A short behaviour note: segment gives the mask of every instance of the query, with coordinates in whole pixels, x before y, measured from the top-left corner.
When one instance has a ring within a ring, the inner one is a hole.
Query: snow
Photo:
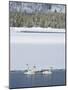
[[[17,32],[23,31],[21,32],[25,31],[30,32],[28,31],[33,32],[31,31],[36,32],[65,32],[65,29],[60,29],[48,27],[48,28],[35,27],[29,27],[31,28],[25,27],[10,27],[10,30],[15,31],[19,31]]]

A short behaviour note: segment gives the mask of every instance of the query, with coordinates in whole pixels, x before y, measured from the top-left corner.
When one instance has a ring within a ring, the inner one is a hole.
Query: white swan
[[[23,73],[26,74],[35,74],[36,72],[36,66],[33,66],[33,69],[30,69],[28,65],[27,63],[27,65],[28,69]]]

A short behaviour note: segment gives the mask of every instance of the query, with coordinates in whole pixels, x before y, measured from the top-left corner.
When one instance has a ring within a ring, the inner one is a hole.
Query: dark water
[[[10,83],[9,87],[12,88],[19,88],[23,87],[21,88],[28,87],[33,87],[46,86],[60,85],[65,85],[65,70],[54,70],[51,75],[44,75],[40,73],[38,73],[34,75],[26,75],[21,71],[12,71],[10,72],[10,76],[9,85]]]

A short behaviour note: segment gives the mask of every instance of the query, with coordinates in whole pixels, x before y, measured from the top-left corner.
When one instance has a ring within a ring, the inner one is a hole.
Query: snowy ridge
[[[53,4],[39,3],[33,3],[29,2],[31,3],[25,2],[17,2],[12,1],[10,2],[10,6],[9,10],[12,12],[21,12],[25,13],[26,11],[27,15],[29,13],[35,13],[33,12],[38,13],[39,12],[43,13],[47,13],[48,11],[55,12],[53,11],[57,10],[57,12],[61,13],[59,12],[65,13],[65,5],[60,5],[62,4],[58,5],[60,4],[55,5],[57,4]]]

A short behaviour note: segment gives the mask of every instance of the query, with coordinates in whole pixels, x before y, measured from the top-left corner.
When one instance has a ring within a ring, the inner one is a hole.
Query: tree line
[[[9,23],[10,27],[41,27],[45,28],[49,27],[56,28],[65,28],[65,14],[63,13],[59,13],[55,11],[56,12],[52,12],[51,14],[51,12],[43,14],[38,13],[32,14],[26,14],[22,13],[18,12],[20,13],[16,12],[10,12],[9,17]]]

